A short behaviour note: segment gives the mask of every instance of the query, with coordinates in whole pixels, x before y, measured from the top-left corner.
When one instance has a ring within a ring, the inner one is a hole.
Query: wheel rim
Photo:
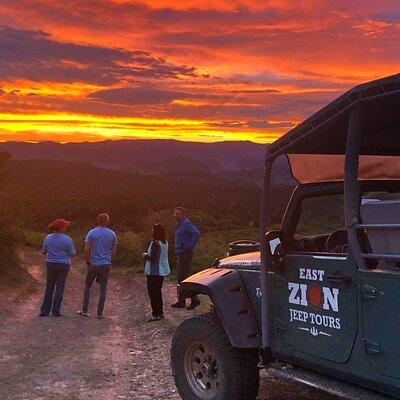
[[[194,343],[186,349],[184,360],[184,367],[186,378],[192,391],[201,399],[206,400],[214,399],[218,393],[220,385],[220,372],[218,369],[218,365],[212,348],[202,343]]]

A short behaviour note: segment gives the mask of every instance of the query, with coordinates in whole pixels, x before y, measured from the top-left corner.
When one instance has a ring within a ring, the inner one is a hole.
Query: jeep
[[[260,368],[267,369],[272,376],[308,385],[345,398],[356,399],[379,399],[400,398],[400,250],[400,100],[400,74],[357,86],[344,94],[267,147],[260,215],[260,251],[246,252],[246,246],[234,255],[218,261],[214,266],[190,277],[181,283],[179,290],[186,298],[200,293],[209,297],[213,305],[210,313],[185,320],[176,330],[171,348],[172,370],[178,391],[183,400],[253,400],[258,396]],[[274,174],[273,163],[281,157],[286,159],[296,184],[278,229],[273,229],[269,206],[274,195],[270,184]]]

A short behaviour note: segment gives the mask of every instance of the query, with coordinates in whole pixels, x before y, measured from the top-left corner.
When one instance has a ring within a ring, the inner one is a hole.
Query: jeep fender
[[[218,316],[233,347],[242,348],[259,348],[261,345],[261,335],[260,328],[250,302],[246,288],[239,273],[235,270],[222,268],[212,268],[200,272],[188,278],[181,283],[178,288],[180,294],[186,298],[199,294],[207,295],[211,300]]]

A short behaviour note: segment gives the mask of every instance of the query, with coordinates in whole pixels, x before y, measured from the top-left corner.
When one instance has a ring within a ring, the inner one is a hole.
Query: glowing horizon
[[[264,4],[256,0],[226,1],[195,1],[185,4],[176,0],[149,1],[102,0],[85,3],[75,0],[64,3],[48,0],[23,1],[0,4],[0,48],[2,55],[0,62],[0,140],[77,142],[110,139],[170,139],[207,142],[227,140],[249,140],[260,143],[270,143],[348,89],[359,83],[399,72],[399,55],[397,48],[400,26],[400,3],[390,0],[378,6],[373,0],[338,1],[333,8],[329,0],[313,1],[307,5],[290,0],[275,1]]]

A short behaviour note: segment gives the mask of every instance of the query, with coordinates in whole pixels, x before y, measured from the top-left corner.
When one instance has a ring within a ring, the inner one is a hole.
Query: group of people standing
[[[39,316],[43,317],[51,315],[61,317],[61,308],[66,280],[71,266],[71,258],[77,254],[73,241],[65,232],[71,223],[64,219],[57,219],[48,226],[51,231],[44,240],[42,251],[46,258],[47,282],[43,302]],[[98,216],[98,226],[87,233],[85,240],[85,257],[87,268],[82,308],[78,312],[79,316],[87,317],[88,315],[91,288],[95,280],[100,284],[100,291],[97,309],[97,318],[102,319],[106,297],[108,280],[113,256],[116,252],[117,246],[117,236],[114,231],[108,228],[110,221],[108,214],[103,213]],[[155,224],[152,228],[152,237],[147,252],[141,253],[144,260],[144,273],[147,277],[147,287],[152,309],[152,315],[147,322],[159,321],[164,318],[162,289],[165,276],[170,275],[169,252],[168,243],[165,228],[160,224]],[[176,222],[175,241],[175,251],[177,259],[177,276],[178,284],[187,278],[190,274],[193,251],[200,237],[200,232],[186,216],[183,207],[177,207],[174,211],[174,217]],[[178,301],[170,306],[174,308],[186,308],[186,299],[181,297],[178,292]],[[200,303],[196,296],[191,299],[188,309],[195,309]]]

